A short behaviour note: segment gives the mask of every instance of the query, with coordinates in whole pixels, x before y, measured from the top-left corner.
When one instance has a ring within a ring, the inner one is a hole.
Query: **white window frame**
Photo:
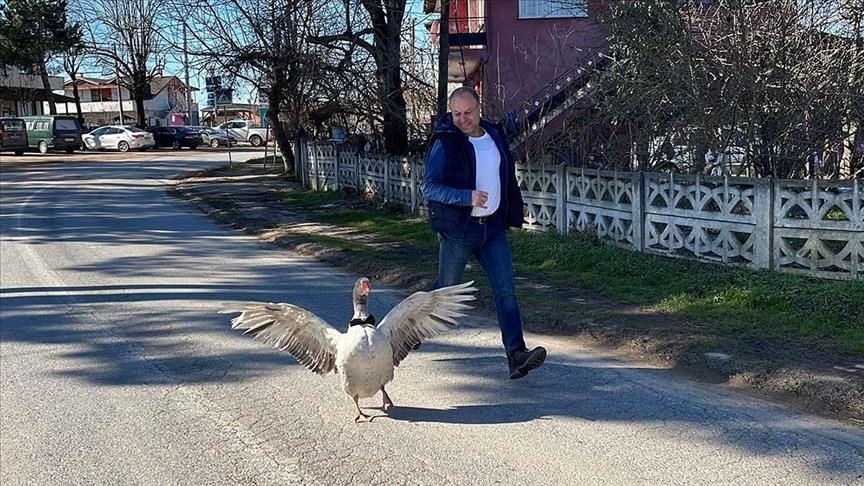
[[[518,13],[519,19],[536,19],[559,18],[576,18],[588,16],[587,0],[518,0]]]

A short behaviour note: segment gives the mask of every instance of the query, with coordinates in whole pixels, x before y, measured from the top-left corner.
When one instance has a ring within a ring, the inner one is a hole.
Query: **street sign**
[[[221,76],[210,76],[205,78],[205,91],[209,92],[213,92],[221,88]]]
[[[221,88],[220,89],[216,89],[214,93],[215,97],[215,102],[218,104],[229,104],[233,102],[233,89]]]

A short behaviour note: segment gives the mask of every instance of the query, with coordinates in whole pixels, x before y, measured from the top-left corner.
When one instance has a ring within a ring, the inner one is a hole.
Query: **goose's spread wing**
[[[471,307],[463,302],[474,300],[476,289],[470,282],[443,288],[428,292],[416,292],[395,306],[384,318],[378,326],[379,330],[389,338],[392,348],[394,365],[398,365],[415,345],[428,338],[447,330],[458,326],[457,318],[464,316],[460,311]]]
[[[246,303],[235,305],[225,305],[218,312],[223,313],[242,312],[239,316],[231,320],[232,329],[242,330],[244,334],[253,334],[255,339],[291,354],[302,364],[310,370],[322,375],[335,369],[336,342],[341,335],[324,320],[313,313],[296,305],[281,303]]]

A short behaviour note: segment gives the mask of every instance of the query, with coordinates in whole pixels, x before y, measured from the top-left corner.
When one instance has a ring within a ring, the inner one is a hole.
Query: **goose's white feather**
[[[386,337],[373,326],[351,326],[337,344],[336,362],[343,389],[347,395],[363,398],[371,397],[379,391],[381,387],[392,381],[394,369],[390,344]]]
[[[477,290],[471,282],[442,288],[428,292],[416,292],[395,306],[378,325],[378,329],[387,337],[391,345],[394,366],[398,366],[416,344],[447,330],[458,326],[457,318],[464,316],[461,311],[471,307],[464,303],[475,299],[474,294]]]
[[[283,303],[245,303],[222,306],[220,313],[241,312],[231,321],[232,328],[253,335],[255,339],[291,354],[302,364],[320,375],[335,369],[340,376],[344,392],[353,397],[364,398],[372,396],[393,378],[393,370],[407,355],[415,344],[458,325],[457,318],[464,316],[461,311],[469,308],[466,302],[474,299],[475,288],[471,282],[426,292],[416,292],[395,306],[376,327],[368,325],[351,326],[346,333],[341,333],[320,317],[299,306]]]
[[[253,303],[225,306],[218,312],[223,313],[242,312],[239,316],[231,320],[232,329],[242,330],[246,334],[253,334],[255,339],[291,354],[302,364],[312,371],[323,375],[335,368],[337,344],[343,335],[324,320],[308,310],[292,304],[278,303]]]

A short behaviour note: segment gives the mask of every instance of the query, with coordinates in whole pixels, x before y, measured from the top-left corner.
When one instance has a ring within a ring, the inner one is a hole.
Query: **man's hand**
[[[488,200],[488,194],[486,191],[474,190],[472,193],[472,206],[485,209],[487,207],[486,204]]]

